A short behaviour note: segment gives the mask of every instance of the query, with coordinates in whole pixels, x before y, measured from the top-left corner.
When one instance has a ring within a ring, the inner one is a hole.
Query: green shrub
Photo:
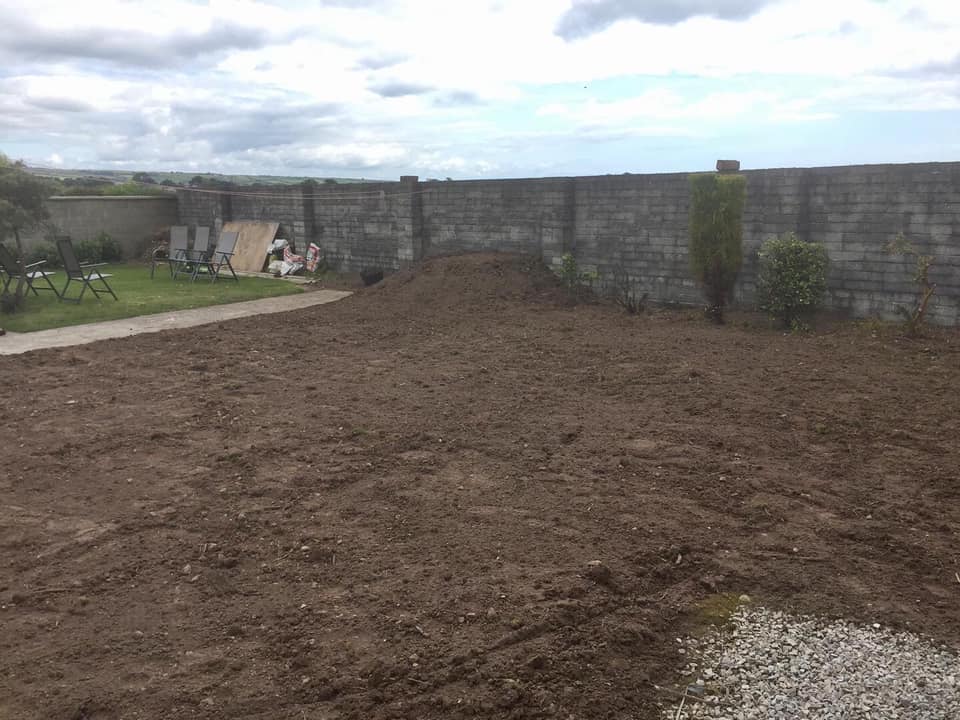
[[[570,253],[566,253],[561,258],[559,273],[560,281],[570,301],[575,302],[579,300],[586,289],[597,277],[596,272],[581,272],[575,257]]]
[[[44,260],[44,265],[39,269],[46,270],[60,267],[61,261],[58,251],[53,243],[46,241],[42,241],[34,244],[26,251],[26,263],[30,264]]]
[[[742,263],[742,217],[745,200],[746,181],[742,175],[697,174],[690,176],[691,196],[689,257],[694,277],[703,285],[708,303],[706,314],[716,322],[723,322],[723,309],[733,288]]]
[[[101,244],[95,239],[85,239],[76,244],[76,254],[81,263],[96,263],[101,262]]]
[[[70,196],[121,196],[168,195],[169,191],[159,186],[146,185],[134,182],[128,182],[117,184],[110,182],[95,181],[89,182],[72,183],[63,188],[62,194]]]
[[[42,241],[31,244],[25,251],[24,264],[29,265],[41,261],[45,263],[43,267],[36,269],[43,270],[48,270],[60,267],[61,261],[57,250],[54,244],[48,241]],[[18,254],[17,248],[5,243],[0,243],[4,245],[15,259]]]
[[[782,236],[771,238],[763,243],[758,253],[759,263],[757,285],[757,298],[760,309],[783,321],[785,326],[796,329],[804,327],[803,318],[816,310],[826,290],[826,274],[828,259],[826,248],[822,244],[803,242],[793,232]]]
[[[918,337],[923,334],[927,309],[930,301],[938,285],[929,281],[929,272],[936,259],[933,255],[924,255],[900,232],[886,247],[886,253],[916,258],[916,265],[912,280],[917,286],[917,296],[913,308],[909,309],[900,305],[896,305],[896,311],[903,316],[907,335],[911,337]]]
[[[122,260],[122,251],[118,242],[105,232],[101,232],[97,237],[80,241],[76,246],[76,252],[80,261],[86,263],[115,262]]]
[[[577,263],[575,257],[570,253],[566,253],[561,257],[560,272],[559,272],[562,285],[570,292],[576,287],[579,282],[579,272]]]
[[[641,281],[635,277],[622,265],[613,266],[610,276],[610,283],[608,287],[608,293],[617,305],[624,309],[628,314],[638,314],[645,311],[649,294],[643,291]]]
[[[115,239],[105,232],[101,232],[98,236],[96,240],[100,245],[101,251],[100,253],[102,262],[120,262],[123,258],[123,253],[119,242]]]

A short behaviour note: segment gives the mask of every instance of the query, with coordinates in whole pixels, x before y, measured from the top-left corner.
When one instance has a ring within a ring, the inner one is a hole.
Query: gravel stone
[[[907,632],[897,632],[875,624],[868,626],[796,615],[755,607],[740,607],[723,630],[700,640],[696,647],[687,641],[690,661],[682,673],[691,681],[695,678],[705,678],[704,696],[675,702],[663,710],[664,719],[783,720],[955,720],[960,719],[960,660],[955,649],[934,643]]]

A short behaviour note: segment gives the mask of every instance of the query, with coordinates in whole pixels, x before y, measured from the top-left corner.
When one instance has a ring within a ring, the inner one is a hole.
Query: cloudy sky
[[[350,0],[70,1],[0,0],[0,151],[39,165],[71,167],[395,178],[404,173],[441,178],[506,177],[711,169],[717,157],[738,158],[746,168],[960,159],[960,2],[956,0]]]

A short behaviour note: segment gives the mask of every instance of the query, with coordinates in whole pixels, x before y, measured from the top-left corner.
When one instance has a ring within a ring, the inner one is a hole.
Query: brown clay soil
[[[746,593],[767,605],[907,627],[957,647],[960,642],[960,444],[960,333],[944,332],[917,342],[852,324],[801,337],[741,324],[710,326],[692,313],[660,312],[634,317],[602,305],[566,306],[546,271],[519,257],[485,255],[436,260],[338,303],[298,312],[0,359],[3,394],[0,428],[0,717],[6,719],[232,718],[653,718],[664,696],[652,684],[670,681],[682,661],[674,638],[696,624],[700,606],[718,593]]]

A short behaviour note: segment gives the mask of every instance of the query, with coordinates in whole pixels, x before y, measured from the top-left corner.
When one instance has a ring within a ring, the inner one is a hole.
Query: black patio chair
[[[227,268],[235,281],[239,282],[239,278],[232,267],[231,258],[235,253],[235,249],[239,233],[235,231],[221,231],[220,237],[216,247],[204,261],[197,261],[194,270],[193,280],[202,272],[209,275],[212,283],[218,279],[223,268]]]
[[[107,263],[87,264],[81,264],[78,259],[69,237],[56,237],[56,243],[68,280],[60,294],[60,301],[80,303],[85,292],[89,287],[99,302],[100,295],[108,294],[118,301],[117,296],[105,279],[113,276],[109,274],[103,274],[97,268],[105,266]],[[82,282],[82,288],[78,298],[67,298],[66,293],[72,281]],[[103,287],[98,287],[93,283],[99,283]]]
[[[196,229],[192,249],[182,251],[177,259],[170,262],[173,269],[172,277],[176,280],[181,271],[190,275],[191,280],[195,279],[195,273],[198,263],[202,263],[209,259],[210,253],[210,245],[209,241],[210,231],[209,227],[199,225]]]
[[[188,245],[188,226],[171,226],[170,231],[170,239],[167,248],[160,247],[153,251],[151,264],[150,277],[154,278],[156,266],[163,264],[168,264],[171,277],[173,277],[176,263],[185,256]]]
[[[56,273],[33,269],[45,263],[45,259],[25,266],[23,276],[27,286],[34,294],[39,296],[38,290],[51,290],[59,298],[59,292],[49,278]],[[11,251],[5,246],[0,243],[0,279],[4,280],[3,287],[0,293],[5,293],[13,280],[19,279],[21,275],[17,261]],[[39,280],[44,281],[47,286],[36,287],[34,283]]]

